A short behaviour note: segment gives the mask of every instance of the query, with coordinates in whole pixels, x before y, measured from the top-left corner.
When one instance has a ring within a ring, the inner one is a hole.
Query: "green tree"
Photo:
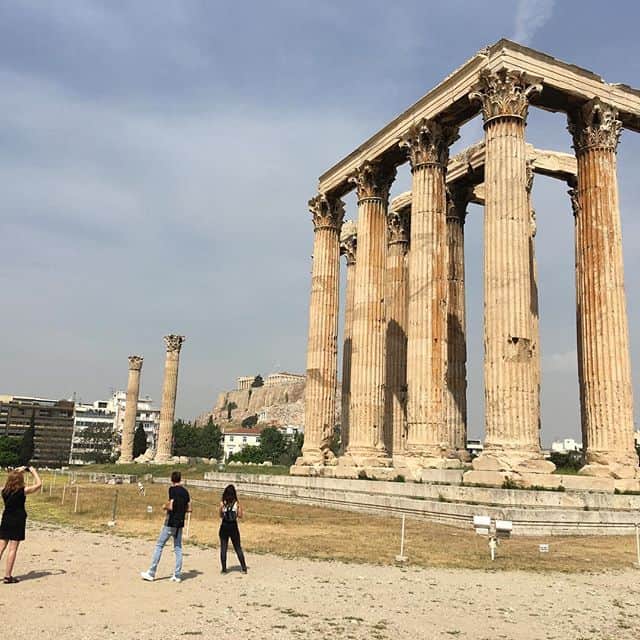
[[[20,456],[21,438],[17,437],[4,436],[0,436],[0,467],[14,467],[20,465]]]
[[[261,446],[245,446],[242,450],[230,456],[229,461],[236,461],[244,463],[250,463],[261,464],[266,460]]]
[[[278,463],[279,459],[285,452],[287,444],[286,440],[281,431],[274,427],[267,427],[260,433],[260,449],[262,449],[263,455],[265,461],[270,461],[275,464]]]
[[[181,456],[196,457],[201,455],[200,451],[201,443],[201,430],[190,423],[186,423],[180,419],[175,422],[173,431],[174,439],[173,453],[177,456]]]
[[[259,373],[254,379],[251,385],[252,388],[262,387],[264,385],[264,381],[261,375]]]
[[[144,454],[147,449],[147,436],[142,423],[139,423],[136,429],[134,434],[133,447],[133,457],[134,459],[143,454]]]
[[[20,443],[19,456],[19,463],[22,465],[27,465],[33,457],[34,453],[34,437],[35,429],[33,425],[33,419],[32,421],[32,425],[25,430]]]
[[[201,431],[201,456],[206,458],[221,459],[223,455],[222,433],[219,427],[213,421],[212,417],[210,416],[206,426]]]

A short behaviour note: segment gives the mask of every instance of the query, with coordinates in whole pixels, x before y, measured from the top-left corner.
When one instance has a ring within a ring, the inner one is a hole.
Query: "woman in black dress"
[[[238,526],[238,519],[243,518],[243,510],[239,503],[234,485],[230,484],[225,488],[220,505],[219,512],[221,523],[219,531],[220,545],[220,556],[222,573],[227,573],[227,569],[226,565],[228,542],[230,538],[239,561],[243,573],[247,573],[247,568],[243,551],[241,545],[240,534]]]
[[[5,585],[19,582],[12,574],[19,544],[25,539],[25,528],[27,515],[25,508],[26,495],[33,493],[41,488],[42,483],[36,470],[32,467],[25,467],[9,472],[5,486],[1,493],[4,503],[4,509],[0,523],[0,560],[4,552],[8,548],[4,581]],[[29,471],[34,479],[34,483],[25,488],[24,471]]]

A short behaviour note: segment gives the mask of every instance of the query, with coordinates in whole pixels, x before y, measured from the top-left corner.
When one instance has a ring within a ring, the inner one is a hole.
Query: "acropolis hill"
[[[213,408],[197,418],[197,424],[204,424],[210,417],[220,425],[230,422],[237,424],[253,420],[276,426],[294,425],[304,426],[304,395],[306,379],[304,375],[281,372],[268,375],[261,386],[254,386],[259,376],[245,376],[237,379],[236,389],[220,392]],[[339,413],[335,420],[339,422]]]

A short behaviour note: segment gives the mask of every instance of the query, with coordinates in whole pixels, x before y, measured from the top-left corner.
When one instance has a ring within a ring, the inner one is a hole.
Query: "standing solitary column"
[[[314,238],[311,297],[309,309],[309,325],[305,396],[305,434],[302,455],[295,463],[299,466],[323,465],[334,460],[330,447],[335,421],[337,376],[337,345],[339,302],[339,239],[344,213],[344,203],[340,200],[320,194],[309,201],[309,209],[313,216]]]
[[[128,382],[127,387],[124,422],[122,434],[120,456],[117,463],[130,463],[133,459],[133,444],[136,424],[136,420],[140,383],[141,370],[143,362],[143,357],[135,355],[128,356],[129,365]]]
[[[384,421],[385,445],[394,460],[402,456],[406,440],[406,389],[407,319],[408,297],[407,293],[408,279],[408,256],[410,213],[408,208],[400,212],[391,210],[387,217],[387,240],[388,244],[385,277],[385,311],[386,317],[385,370],[385,417]]]
[[[638,460],[634,448],[633,403],[626,304],[624,285],[622,244],[617,181],[616,155],[621,129],[616,110],[595,98],[570,116],[569,123],[577,159],[576,264],[579,369],[584,446],[587,464],[581,471],[586,474],[626,478],[638,476]]]
[[[448,273],[447,342],[447,367],[445,397],[445,406],[448,440],[462,459],[468,459],[466,451],[467,425],[467,386],[466,363],[467,357],[466,340],[465,280],[464,227],[468,204],[473,194],[473,187],[467,185],[451,187],[448,191],[447,215]]]
[[[536,357],[531,313],[532,305],[530,253],[531,222],[527,186],[525,138],[525,125],[530,95],[542,87],[530,83],[523,73],[504,70],[496,72],[484,72],[479,88],[469,97],[481,100],[485,132],[485,178],[484,267],[485,401],[486,439],[484,453],[473,462],[476,469],[489,468],[493,470],[551,471],[554,467],[542,459],[538,436]]]
[[[408,148],[412,174],[412,196],[409,265],[409,294],[407,338],[407,411],[408,429],[406,447],[406,455],[411,457],[418,467],[440,466],[443,458],[452,452],[453,446],[446,433],[444,401],[447,325],[447,262],[445,178],[450,146],[457,137],[457,128],[442,125],[438,122],[424,119],[413,126],[400,144]]]
[[[340,253],[346,257],[346,282],[345,305],[343,350],[342,359],[342,382],[341,405],[341,448],[344,453],[349,441],[349,419],[351,376],[352,342],[353,308],[355,289],[355,271],[357,244],[357,226],[352,220],[343,224],[340,245]]]
[[[178,376],[179,355],[185,336],[173,335],[164,336],[167,350],[166,354],[164,378],[157,449],[154,461],[158,463],[168,461],[172,456],[173,425],[174,421]]]
[[[378,161],[373,162],[365,161],[350,178],[356,184],[358,201],[358,258],[356,264],[356,275],[353,324],[351,394],[349,444],[343,464],[351,466],[385,466],[390,464],[383,440],[384,396],[384,342],[385,334],[384,311],[384,286],[386,243],[386,218],[389,190],[395,176],[395,167],[387,166]]]

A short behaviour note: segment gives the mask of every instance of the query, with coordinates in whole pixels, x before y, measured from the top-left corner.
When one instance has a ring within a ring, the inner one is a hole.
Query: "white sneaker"
[[[178,583],[182,582],[182,580],[181,578],[174,575],[170,578],[171,583],[172,582]]]
[[[152,575],[147,571],[148,572],[141,572],[140,575],[143,580],[148,581],[154,581],[154,576]]]

